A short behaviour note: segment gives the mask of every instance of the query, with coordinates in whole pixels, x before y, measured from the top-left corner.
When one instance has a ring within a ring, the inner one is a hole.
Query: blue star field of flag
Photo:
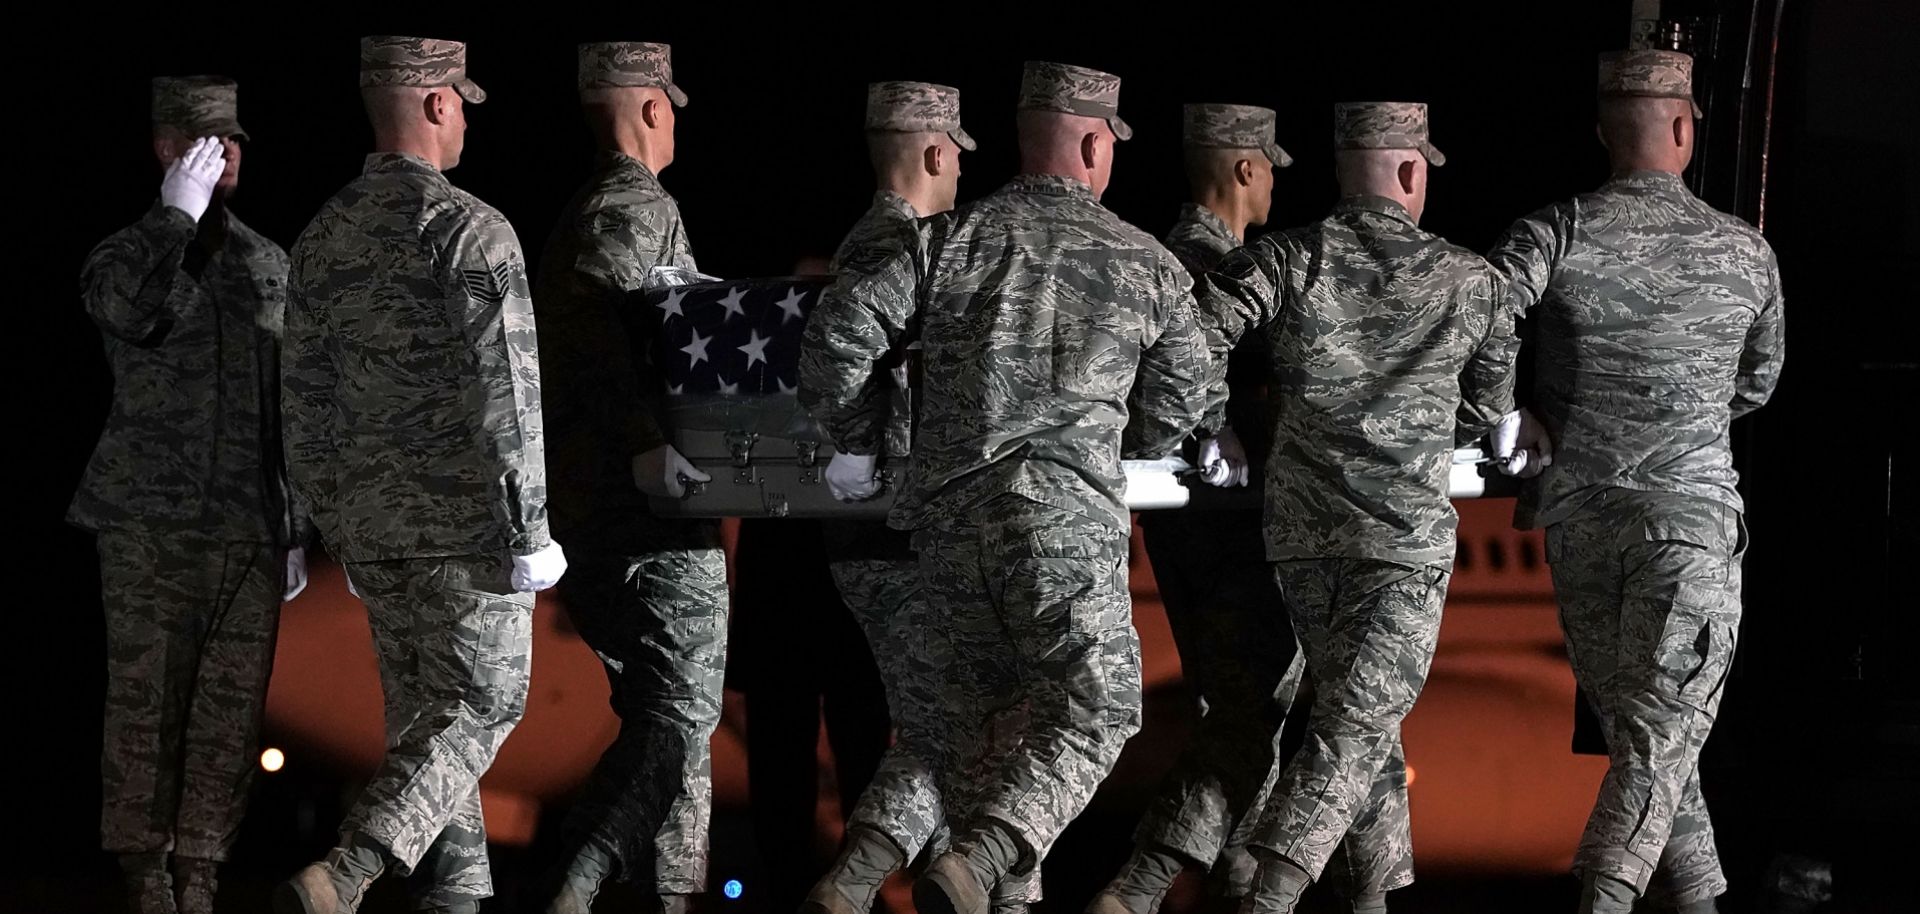
[[[659,332],[651,334],[655,346],[649,357],[671,394],[794,394],[798,381],[798,359],[807,316],[829,281],[824,279],[791,278],[735,280],[651,289],[641,294],[642,319],[658,322]]]

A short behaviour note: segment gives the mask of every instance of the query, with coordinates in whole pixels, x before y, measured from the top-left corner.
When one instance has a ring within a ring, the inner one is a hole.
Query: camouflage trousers
[[[159,853],[211,860],[227,860],[242,818],[252,778],[285,578],[284,550],[270,545],[227,542],[205,534],[115,529],[98,535],[109,664],[104,719],[101,834],[103,848],[113,853]]]
[[[968,520],[920,529],[914,537],[934,625],[945,629],[953,654],[953,673],[945,682],[942,740],[954,762],[942,766],[941,781],[950,827],[958,834],[993,820],[1015,832],[1031,852],[1008,879],[996,897],[1014,899],[1032,891],[1036,868],[1066,825],[1082,811],[1142,721],[1139,643],[1131,621],[1126,532],[1069,512],[1012,495],[977,506]]]
[[[562,828],[570,845],[589,840],[615,855],[625,880],[644,884],[649,878],[659,894],[693,894],[706,889],[707,843],[712,796],[710,742],[721,714],[729,602],[724,558],[716,523],[640,517],[575,534],[567,543],[570,567],[557,588],[574,626],[603,663],[609,681],[611,706],[622,723],[617,737],[601,757]]]
[[[1636,886],[1641,892],[1676,905],[1712,898],[1727,889],[1698,777],[1698,756],[1711,728],[1735,648],[1741,609],[1741,559],[1745,544],[1741,517],[1731,508],[1708,500],[1614,488],[1600,493],[1565,520],[1548,528],[1546,546],[1573,672],[1601,722],[1611,761],[1575,860],[1576,871],[1604,874]]]
[[[1199,701],[1202,715],[1189,743],[1136,832],[1136,844],[1169,848],[1207,866],[1223,855],[1242,855],[1278,774],[1280,733],[1305,667],[1268,560],[1260,511],[1180,511],[1143,513],[1139,522],[1188,686]]]
[[[1437,641],[1449,573],[1438,567],[1356,558],[1278,561],[1274,570],[1304,655],[1314,694],[1304,745],[1283,770],[1253,845],[1287,858],[1318,880],[1331,871],[1337,888],[1349,896],[1381,893],[1413,882],[1410,824],[1400,725],[1423,689]]]
[[[492,886],[478,783],[524,711],[530,668],[533,595],[513,592],[502,556],[459,556],[353,563],[346,570],[368,610],[383,690],[387,749],[381,764],[347,816],[346,829],[380,842],[395,860],[414,902],[421,907],[446,906],[490,897]]]
[[[832,576],[842,598],[864,632],[885,688],[895,736],[868,787],[861,795],[849,821],[889,836],[911,859],[931,843],[936,854],[947,847],[944,812],[936,774],[945,757],[938,731],[943,686],[951,667],[951,650],[939,625],[933,624],[921,585],[921,571],[911,546],[911,534],[890,529],[881,521],[836,521],[822,523]]]

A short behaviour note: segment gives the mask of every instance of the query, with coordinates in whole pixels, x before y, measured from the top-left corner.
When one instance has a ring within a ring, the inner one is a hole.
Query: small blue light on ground
[[[727,880],[723,886],[723,894],[729,899],[736,899],[740,898],[743,892],[743,883],[739,880]]]

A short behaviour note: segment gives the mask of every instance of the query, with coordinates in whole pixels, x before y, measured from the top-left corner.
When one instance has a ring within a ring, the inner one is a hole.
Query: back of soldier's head
[[[1602,97],[1598,112],[1598,134],[1617,170],[1633,169],[1682,170],[1691,159],[1694,137],[1694,126],[1690,102],[1668,97]]]
[[[591,130],[604,145],[609,137],[624,128],[646,129],[664,124],[672,115],[670,100],[662,89],[651,87],[598,87],[580,91],[580,100],[583,113]],[[648,108],[649,101],[656,106],[651,113]],[[653,123],[648,122],[649,112],[653,116]]]
[[[398,36],[368,36],[361,40],[359,84],[378,147],[384,150],[401,150],[430,156],[442,170],[457,165],[463,147],[466,124],[464,105],[485,103],[487,93],[467,75],[465,44],[456,41]]]
[[[1364,195],[1394,197],[1407,191],[1403,177],[1403,167],[1410,167],[1411,171],[1424,175],[1426,161],[1417,151],[1396,149],[1367,149],[1363,150],[1340,150],[1335,153],[1336,180],[1343,196]]]
[[[876,175],[880,176],[914,170],[924,170],[925,154],[927,150],[941,145],[945,134],[934,132],[907,132],[887,130],[868,130],[865,135],[870,162]]]
[[[1431,142],[1428,107],[1423,103],[1397,102],[1350,102],[1335,104],[1334,133],[1336,177],[1344,196],[1368,195],[1387,198],[1403,205],[1416,221],[1423,215],[1429,167],[1444,166],[1447,157]]]
[[[639,160],[658,173],[672,163],[676,152],[676,109],[687,106],[688,96],[675,80],[671,45],[653,42],[617,41],[585,43],[577,47],[576,84],[587,123],[601,149],[616,149]]]
[[[1015,122],[1022,164],[1052,162],[1058,160],[1079,161],[1081,154],[1081,144],[1087,136],[1107,132],[1107,127],[1101,119],[1048,111],[1023,110],[1017,113]]]
[[[1241,189],[1250,181],[1264,185],[1270,192],[1272,169],[1289,167],[1294,160],[1276,141],[1277,113],[1269,108],[1237,104],[1202,103],[1184,105],[1182,121],[1182,143],[1187,176],[1196,200]]]
[[[1118,101],[1121,81],[1118,76],[1089,68],[1043,61],[1029,61],[1024,66],[1017,108],[1022,171],[1029,174],[1051,174],[1086,181],[1098,198],[1104,191],[1111,176],[1114,143],[1132,138],[1132,128],[1119,116]]]
[[[864,120],[868,150],[878,186],[905,197],[922,216],[951,209],[957,197],[960,153],[977,148],[974,140],[961,125],[960,92],[951,86],[915,81],[887,81],[868,84]]]
[[[1190,189],[1196,199],[1228,190],[1236,183],[1236,173],[1239,163],[1258,153],[1248,150],[1188,146],[1183,149],[1183,162]]]
[[[376,136],[414,129],[425,120],[423,100],[434,90],[428,88],[407,86],[371,86],[360,89],[363,106]]]
[[[1659,170],[1679,173],[1691,159],[1694,136],[1694,120],[1703,114],[1692,97],[1693,58],[1682,52],[1652,49],[1635,49],[1602,54],[1598,59],[1599,137],[1608,150],[1615,170]]]

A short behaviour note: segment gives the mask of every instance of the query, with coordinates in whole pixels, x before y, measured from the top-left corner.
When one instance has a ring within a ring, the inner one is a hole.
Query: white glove
[[[1504,415],[1497,421],[1490,435],[1496,465],[1504,475],[1532,479],[1553,463],[1553,444],[1544,426],[1529,410],[1521,409]]]
[[[286,575],[283,602],[291,601],[301,594],[308,584],[308,572],[304,548],[297,547],[288,550],[286,558]]]
[[[1204,481],[1216,487],[1244,487],[1249,483],[1250,471],[1247,456],[1243,445],[1232,428],[1222,428],[1218,434],[1203,441],[1198,454]]]
[[[349,594],[357,599],[362,599],[360,594],[351,579],[350,575],[343,564],[342,569],[342,574]]]
[[[685,267],[661,265],[653,267],[642,280],[642,289],[650,290],[661,288],[720,281],[719,277],[709,275]]]
[[[680,498],[686,493],[682,477],[700,483],[712,481],[710,475],[700,470],[689,462],[670,445],[664,444],[632,458],[632,472],[636,487],[649,496],[664,498]]]
[[[836,452],[830,461],[825,473],[829,490],[834,498],[842,502],[854,502],[867,500],[879,494],[882,486],[876,475],[877,457],[870,455],[865,456]]]
[[[203,137],[194,142],[185,154],[167,167],[159,195],[163,204],[181,210],[197,223],[209,206],[218,180],[225,170],[224,145],[219,138]]]
[[[542,591],[555,586],[567,569],[567,562],[560,544],[555,542],[529,555],[511,557],[511,584],[517,592],[525,593]]]

